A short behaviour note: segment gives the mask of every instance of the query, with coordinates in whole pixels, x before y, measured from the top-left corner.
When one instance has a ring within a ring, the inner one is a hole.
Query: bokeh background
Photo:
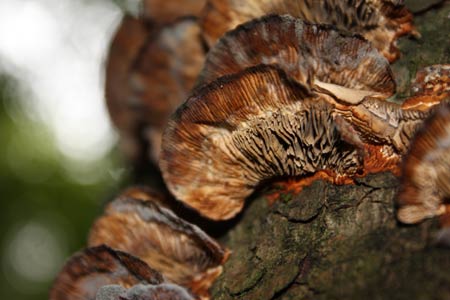
[[[104,78],[104,62],[111,37],[120,21],[123,9],[134,11],[137,7],[137,1],[87,0],[0,0],[0,238],[0,299],[48,299],[48,288],[67,257],[84,245],[90,224],[100,212],[103,204],[112,197],[127,181],[129,172],[116,148],[117,136],[109,121],[104,102],[103,88]]]

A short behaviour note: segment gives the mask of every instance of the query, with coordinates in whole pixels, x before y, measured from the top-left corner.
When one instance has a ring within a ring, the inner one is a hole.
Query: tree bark
[[[213,300],[241,299],[353,299],[450,299],[450,249],[438,246],[435,242],[439,227],[436,219],[426,221],[418,225],[408,226],[397,223],[395,216],[395,201],[399,180],[387,172],[357,180],[355,185],[336,186],[324,181],[317,181],[299,193],[283,193],[273,205],[269,205],[266,196],[268,190],[255,195],[235,226],[223,237],[223,241],[233,252],[224,268],[224,272],[212,289]],[[449,0],[430,7],[426,7],[439,1],[419,1],[406,1],[416,13],[415,24],[422,35],[422,39],[402,39],[399,44],[403,54],[402,59],[395,63],[393,68],[398,80],[399,98],[407,96],[409,84],[418,69],[431,64],[450,62],[450,9]]]

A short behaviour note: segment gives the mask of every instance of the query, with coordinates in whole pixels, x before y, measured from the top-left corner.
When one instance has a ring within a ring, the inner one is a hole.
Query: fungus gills
[[[417,110],[402,110],[399,105],[367,96],[354,106],[329,93],[316,92],[288,77],[285,72],[273,66],[263,65],[246,69],[238,74],[222,77],[198,90],[174,114],[165,131],[160,167],[169,189],[177,198],[209,218],[218,220],[231,218],[242,209],[245,198],[250,195],[261,182],[278,177],[311,175],[318,171],[326,171],[334,183],[346,183],[345,178],[388,170],[398,174],[398,163],[407,150],[412,137],[430,113]]]
[[[361,164],[361,159],[357,154],[357,147],[346,142],[342,139],[333,119],[333,106],[323,99],[327,96],[310,93],[307,87],[289,79],[283,71],[269,66],[259,66],[228,77],[221,78],[200,90],[182,105],[169,123],[164,135],[162,156],[160,164],[166,183],[173,194],[180,200],[193,207],[205,216],[214,219],[229,219],[240,211],[246,198],[261,181],[280,176],[296,176],[307,175],[319,170],[328,170],[338,177],[352,175],[356,173]]]

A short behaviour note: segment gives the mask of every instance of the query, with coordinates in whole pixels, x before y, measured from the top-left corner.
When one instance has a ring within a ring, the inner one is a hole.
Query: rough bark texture
[[[421,35],[421,39],[412,39],[404,38],[400,39],[399,44],[402,55],[400,59],[393,64],[393,70],[397,82],[398,98],[402,98],[409,95],[409,89],[411,80],[413,80],[417,71],[422,68],[433,64],[446,63],[450,63],[450,1],[437,1],[411,0],[406,2],[407,6],[412,8],[415,13],[414,22]]]
[[[399,180],[389,173],[381,173],[358,180],[356,185],[337,186],[318,180],[298,194],[284,192],[272,206],[264,195],[270,194],[270,189],[261,190],[254,198],[240,217],[240,221],[223,237],[223,241],[233,252],[225,267],[224,273],[215,284],[212,291],[214,300],[236,299],[397,299],[450,299],[450,249],[437,246],[434,240],[439,229],[437,220],[429,220],[419,225],[405,226],[396,222],[394,202]],[[404,56],[394,66],[399,86],[399,98],[408,95],[408,87],[417,69],[432,64],[450,62],[450,2],[446,2],[427,10],[423,0],[406,2],[417,13],[415,23],[422,36],[421,40],[403,39],[399,44]]]

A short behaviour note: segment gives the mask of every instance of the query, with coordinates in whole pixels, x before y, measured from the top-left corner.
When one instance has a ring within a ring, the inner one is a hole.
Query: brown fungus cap
[[[416,223],[428,218],[445,213],[450,214],[449,204],[444,205],[444,199],[450,199],[450,102],[442,104],[435,108],[435,111],[425,123],[423,127],[417,134],[413,142],[409,153],[404,162],[402,183],[398,198],[398,202],[399,208],[397,214],[400,221],[406,223]]]
[[[118,284],[124,287],[130,287],[140,283],[151,284],[159,284],[164,281],[162,275],[152,269],[145,263],[139,259],[129,254],[120,251],[116,251],[106,246],[102,245],[97,247],[88,248],[75,254],[68,260],[63,268],[58,275],[51,289],[49,299],[52,300],[94,300],[99,288],[105,285],[114,284]]]
[[[334,25],[341,29],[361,34],[368,40],[391,62],[399,56],[399,50],[395,47],[395,42],[398,37],[413,31],[412,20],[412,14],[403,6],[403,1],[393,0],[373,0],[369,1],[359,0],[324,0],[320,1],[314,0],[269,0],[253,1],[227,0],[208,0],[202,15],[202,26],[206,40],[210,46],[214,45],[221,36],[238,25],[255,18],[270,14],[288,14],[313,23],[321,23]]]
[[[129,84],[129,72],[135,60],[148,37],[152,32],[150,25],[141,20],[135,18],[131,16],[125,16],[119,26],[111,43],[106,63],[105,94],[107,105],[112,121],[119,130],[122,138],[121,146],[127,157],[131,158],[131,160],[137,160],[140,155],[140,142],[138,138],[139,125],[136,120],[134,115],[130,111],[132,107],[129,100],[131,92],[131,88]]]
[[[134,188],[127,191],[125,196],[120,197],[108,205],[103,216],[98,219],[92,227],[89,239],[89,245],[107,244],[111,247],[130,253],[140,258],[150,266],[163,274],[167,280],[190,288],[192,292],[198,295],[206,295],[209,287],[222,270],[222,265],[230,254],[199,228],[177,217],[173,212],[163,205],[164,199],[159,195],[148,190]]]
[[[415,79],[411,86],[412,97],[405,101],[402,106],[405,109],[414,109],[427,110],[431,107],[439,103],[444,99],[450,97],[450,64],[442,64],[438,65],[428,66],[418,71]]]
[[[356,147],[342,139],[333,118],[333,106],[323,99],[328,96],[311,93],[308,88],[288,78],[283,71],[270,66],[258,66],[234,75],[223,77],[200,89],[181,106],[173,116],[167,127],[164,135],[160,166],[169,189],[177,198],[209,218],[218,220],[231,218],[242,209],[245,198],[250,195],[261,182],[276,177],[309,175],[320,170],[328,170],[338,177],[357,173],[360,163]]]
[[[172,22],[178,18],[185,16],[198,16],[203,8],[207,0],[143,0],[143,8],[142,13],[144,18],[153,20],[159,23],[165,23]]]
[[[165,125],[168,117],[182,101],[184,101],[194,84],[204,62],[204,52],[201,40],[200,29],[194,18],[182,18],[173,23],[163,26],[155,23],[144,26],[142,21],[126,17],[112,43],[107,63],[106,90],[107,104],[114,123],[120,131],[125,143],[125,150],[133,160],[147,154],[142,153],[145,144],[150,143],[151,147],[149,155],[155,162],[158,158],[160,146],[162,129]],[[146,28],[153,28],[140,32],[141,43],[128,45],[126,41],[127,34],[135,34],[136,29],[129,24]],[[122,53],[127,53],[126,60]],[[134,49],[129,49],[132,45]]]
[[[248,22],[225,34],[214,47],[210,49],[206,58],[205,65],[200,76],[200,83],[208,83],[221,76],[239,72],[251,66],[262,64],[273,64],[284,70],[291,77],[301,83],[315,85],[317,89],[325,89],[341,98],[354,103],[366,96],[377,96],[384,99],[395,94],[395,82],[388,61],[368,42],[359,35],[349,35],[329,25],[318,25],[310,24],[287,15],[270,15]]]

